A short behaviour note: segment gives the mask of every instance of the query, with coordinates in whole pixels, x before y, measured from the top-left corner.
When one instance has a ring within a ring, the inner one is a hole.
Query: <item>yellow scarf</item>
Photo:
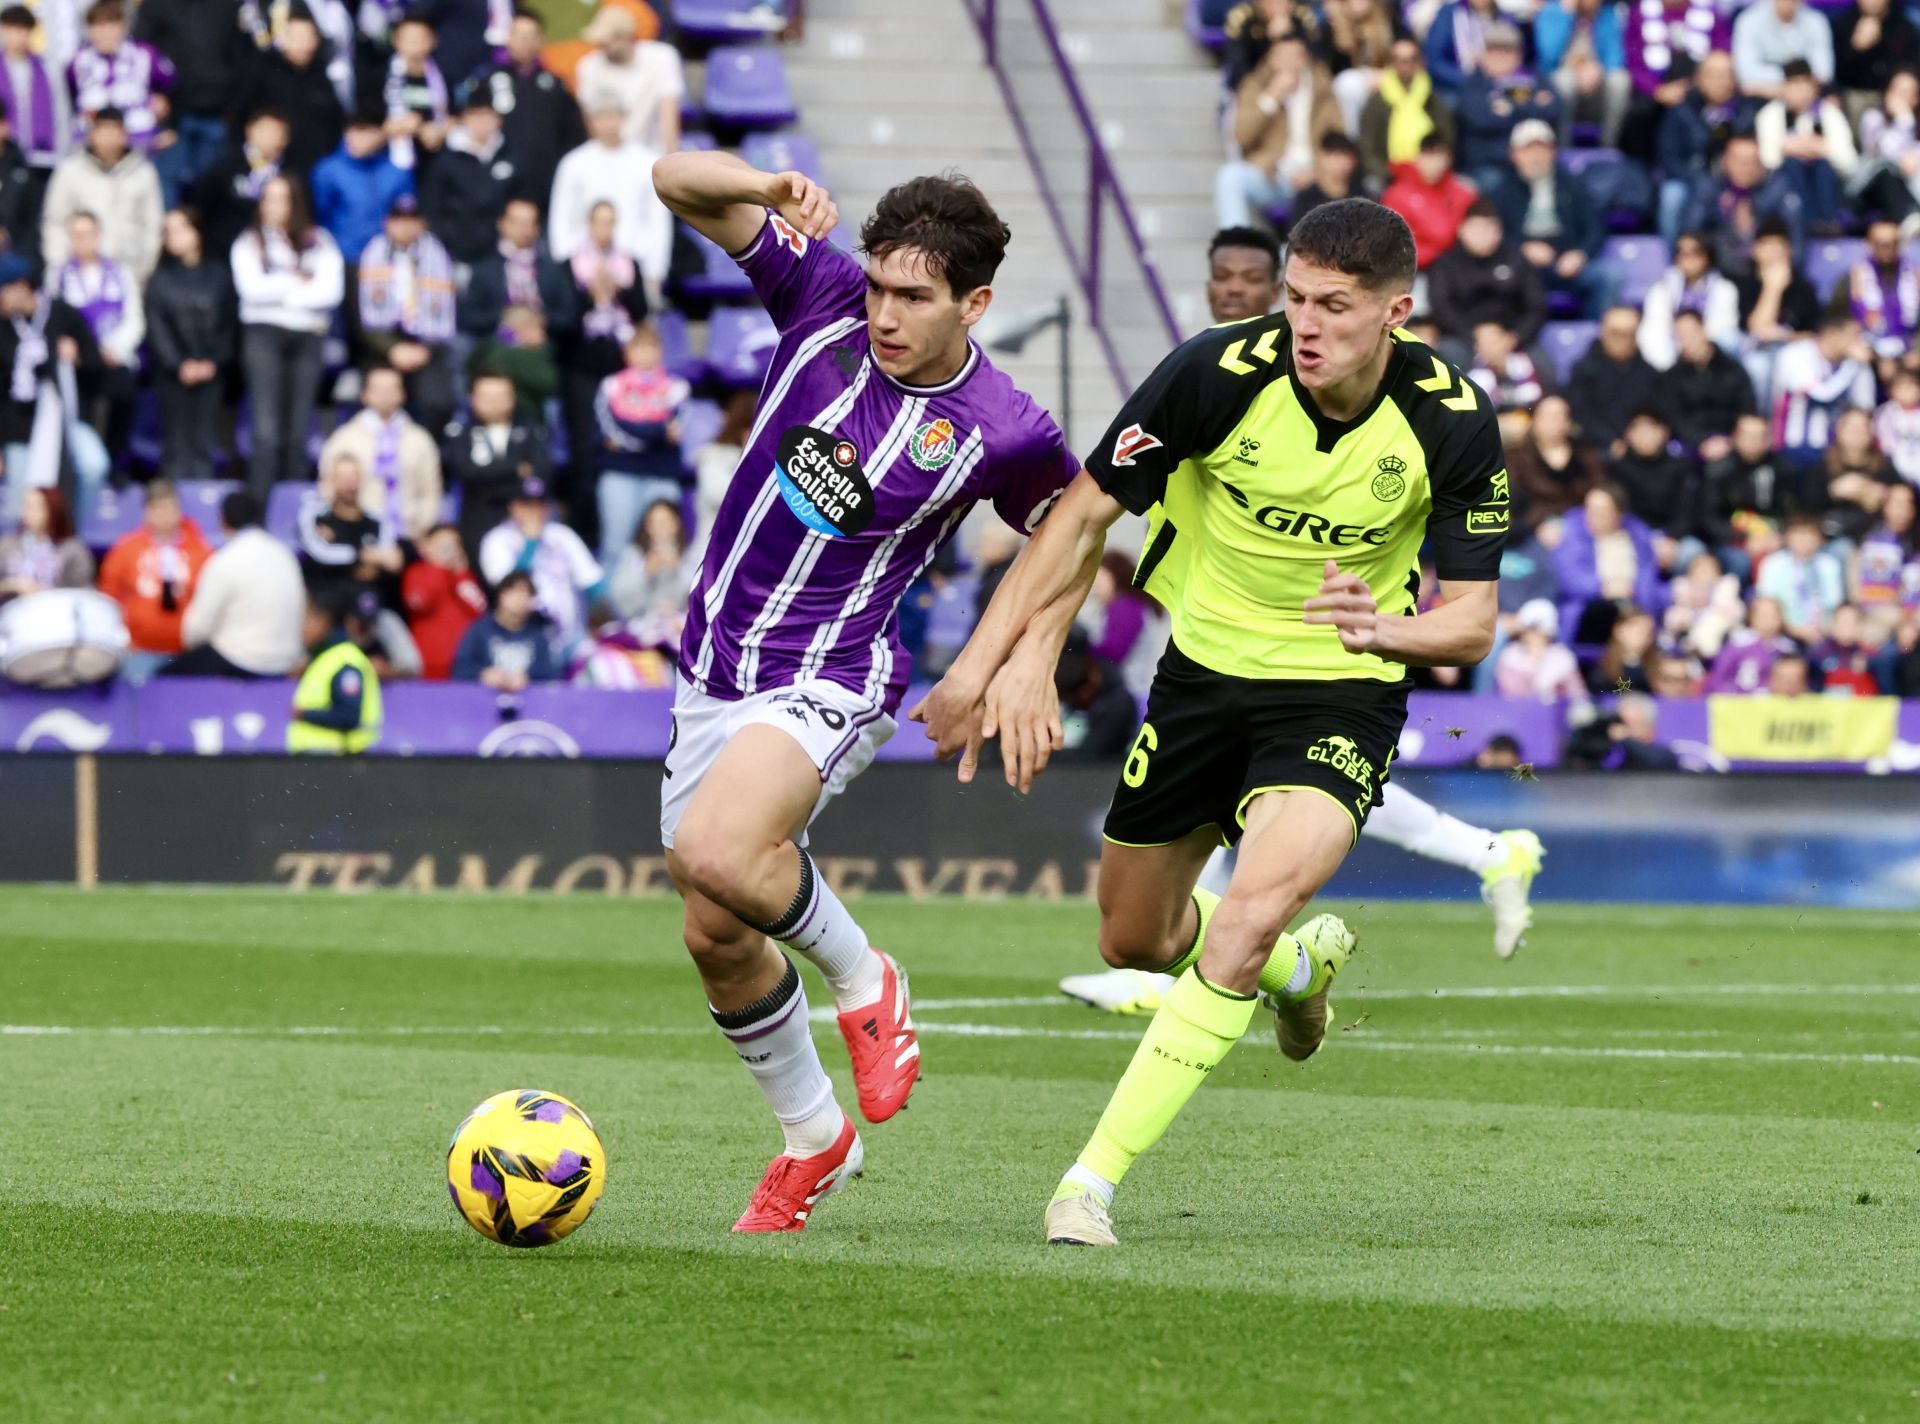
[[[1417,160],[1421,142],[1435,127],[1427,111],[1427,105],[1432,93],[1432,81],[1425,69],[1418,73],[1410,86],[1404,85],[1392,69],[1382,69],[1379,78],[1379,92],[1390,109],[1387,139],[1387,153],[1390,165],[1397,165]]]

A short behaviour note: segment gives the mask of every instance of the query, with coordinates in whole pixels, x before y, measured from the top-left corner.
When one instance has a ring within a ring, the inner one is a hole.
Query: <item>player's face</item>
[[[1291,342],[1297,380],[1308,389],[1324,389],[1353,377],[1378,356],[1390,330],[1411,311],[1410,295],[1371,290],[1356,276],[1320,266],[1297,257],[1290,257],[1285,272],[1285,308],[1292,329]]]
[[[954,374],[965,361],[968,331],[986,311],[993,293],[983,285],[956,298],[946,280],[930,271],[924,255],[916,249],[895,249],[869,258],[866,306],[873,359],[884,373],[907,384],[936,384]]]
[[[1212,319],[1217,324],[1268,314],[1279,299],[1278,273],[1272,257],[1257,248],[1222,247],[1213,254],[1206,292]]]

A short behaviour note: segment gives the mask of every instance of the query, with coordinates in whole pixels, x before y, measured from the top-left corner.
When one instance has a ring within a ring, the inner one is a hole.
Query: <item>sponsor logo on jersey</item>
[[[777,242],[789,248],[796,257],[804,257],[810,241],[778,213],[772,213],[769,220]]]
[[[1307,750],[1307,760],[1326,765],[1350,779],[1363,791],[1371,792],[1373,769],[1370,762],[1350,739],[1340,736],[1328,736],[1320,739]]]
[[[1406,483],[1404,476],[1407,466],[1405,461],[1396,456],[1388,455],[1377,462],[1378,471],[1371,484],[1371,490],[1375,498],[1384,502],[1396,501],[1405,493]]]
[[[1111,454],[1110,463],[1116,467],[1132,466],[1137,456],[1153,449],[1163,447],[1163,441],[1145,431],[1136,422],[1122,430],[1117,437]]]
[[[1253,458],[1261,448],[1260,442],[1250,437],[1239,437],[1237,450],[1233,458],[1237,462],[1252,467],[1257,467],[1257,460]]]
[[[1468,534],[1481,534],[1507,531],[1511,525],[1509,511],[1506,507],[1492,508],[1473,508],[1467,512],[1466,526]]]
[[[1231,483],[1221,481],[1222,487],[1240,508],[1248,510],[1256,522],[1275,533],[1308,540],[1316,544],[1345,547],[1363,544],[1375,547],[1383,546],[1392,535],[1392,525],[1374,526],[1335,522],[1317,512],[1270,505],[1256,509],[1246,494]]]
[[[779,441],[775,473],[778,487],[790,510],[809,528],[828,537],[862,533],[873,517],[874,503],[871,485],[859,462],[857,446],[811,426],[799,425],[788,428]]]
[[[917,467],[930,472],[942,469],[952,460],[958,446],[952,422],[945,418],[938,418],[921,426],[915,431],[908,444],[908,456]]]
[[[1503,505],[1509,503],[1510,497],[1508,472],[1503,468],[1493,476],[1490,482],[1491,490],[1488,503]]]

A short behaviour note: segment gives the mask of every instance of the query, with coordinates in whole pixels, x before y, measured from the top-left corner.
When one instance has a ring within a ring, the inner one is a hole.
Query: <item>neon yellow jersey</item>
[[[1400,330],[1376,399],[1352,421],[1331,421],[1293,377],[1289,320],[1277,313],[1210,329],[1175,349],[1128,401],[1085,466],[1106,491],[1132,512],[1149,514],[1151,528],[1135,582],[1169,607],[1174,642],[1185,655],[1222,674],[1257,679],[1403,679],[1404,665],[1344,650],[1333,627],[1305,624],[1303,602],[1317,594],[1327,558],[1366,581],[1384,614],[1412,614],[1418,596],[1421,548],[1431,538],[1437,573],[1445,580],[1495,581],[1509,521],[1507,477],[1496,418],[1485,393],[1423,343]]]

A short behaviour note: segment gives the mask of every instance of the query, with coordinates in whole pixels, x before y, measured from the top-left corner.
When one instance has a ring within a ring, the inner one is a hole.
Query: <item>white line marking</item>
[[[1698,996],[1758,997],[1812,995],[1835,997],[1920,996],[1920,983],[1854,984],[1721,983],[1685,985],[1523,985],[1411,988],[1344,985],[1341,996],[1385,1001],[1441,999],[1484,1000],[1547,998],[1606,998],[1639,999]],[[1080,1002],[1063,995],[1043,996],[914,1000],[915,1010],[1028,1008],[1063,1006]]]
[[[219,1025],[56,1025],[0,1024],[0,1037],[70,1037],[89,1036],[120,1037],[243,1037],[266,1038],[344,1037],[471,1037],[504,1036],[554,1037],[705,1036],[712,1030],[688,1025],[570,1026],[519,1027],[503,1025],[455,1026],[355,1026],[331,1025],[277,1026]]]

